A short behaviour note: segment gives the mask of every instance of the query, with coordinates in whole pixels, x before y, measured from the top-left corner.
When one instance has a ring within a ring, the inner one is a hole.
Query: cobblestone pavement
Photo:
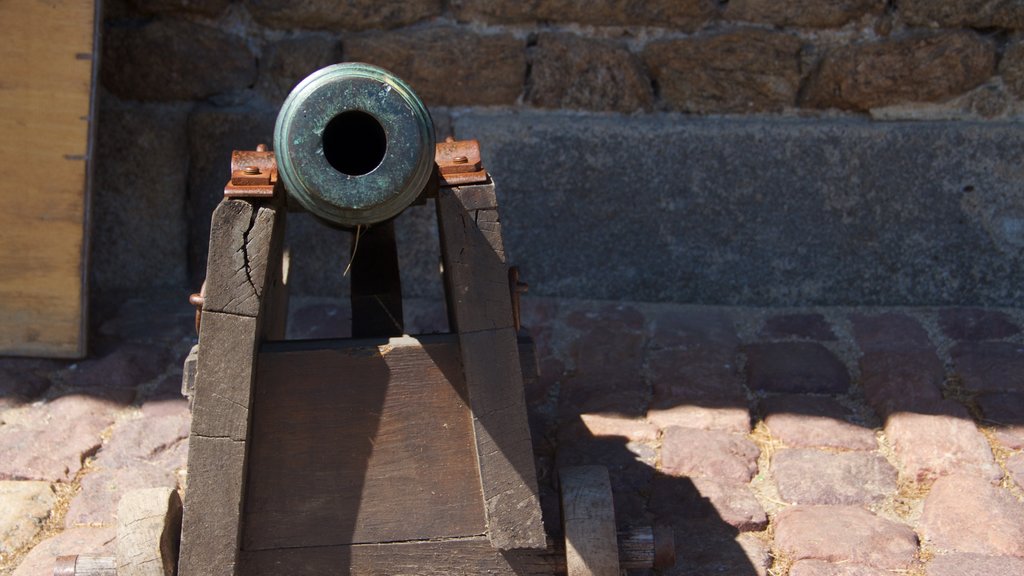
[[[1024,311],[980,309],[753,309],[529,299],[524,302],[524,321],[537,341],[541,377],[526,384],[545,511],[558,509],[551,478],[558,465],[599,462],[610,467],[619,524],[669,524],[675,529],[678,563],[668,574],[726,574],[743,576],[1020,575],[1024,569]],[[0,574],[49,576],[57,554],[113,552],[115,507],[120,494],[136,487],[184,486],[190,411],[178,394],[182,360],[193,341],[191,314],[178,300],[158,306],[130,301],[103,323],[94,342],[95,357],[77,363],[20,359],[0,359]],[[304,300],[293,303],[292,337],[341,335],[348,313],[327,301]],[[409,331],[442,329],[443,309],[428,302],[407,302]]]

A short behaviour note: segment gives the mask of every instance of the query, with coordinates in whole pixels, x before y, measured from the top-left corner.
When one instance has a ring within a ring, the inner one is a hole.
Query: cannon
[[[387,71],[366,64],[346,63],[319,70],[297,85],[280,110],[274,130],[274,152],[263,146],[231,155],[231,178],[213,215],[204,289],[190,299],[197,307],[199,342],[186,362],[183,388],[193,405],[180,547],[151,545],[145,569],[175,564],[178,576],[456,574],[618,576],[622,569],[670,565],[673,551],[670,535],[644,527],[617,533],[607,469],[590,465],[560,470],[562,531],[549,534],[544,527],[522,381],[537,372],[531,341],[519,325],[519,273],[506,262],[494,183],[483,165],[477,141],[436,141],[430,114],[406,83]],[[324,340],[285,340],[288,295],[282,236],[289,210],[307,211],[327,225],[347,230],[355,236],[351,267],[352,338]],[[394,221],[412,203],[435,204],[449,327],[445,334],[408,335],[404,325]],[[82,566],[118,565],[117,574],[165,574],[139,571],[130,559],[85,562]],[[63,574],[74,574],[85,557],[63,558]]]

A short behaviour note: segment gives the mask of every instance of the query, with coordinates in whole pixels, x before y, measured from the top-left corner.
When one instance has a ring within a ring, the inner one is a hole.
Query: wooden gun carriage
[[[363,64],[341,64],[318,71],[298,85],[283,106],[275,131],[275,150],[235,151],[225,197],[213,214],[207,274],[203,292],[197,296],[199,343],[185,371],[193,401],[186,494],[179,552],[166,545],[118,562],[120,574],[164,574],[176,564],[179,576],[377,574],[524,574],[617,575],[624,569],[655,565],[655,542],[650,528],[617,535],[607,470],[590,465],[560,471],[564,534],[547,534],[543,525],[522,378],[536,369],[529,339],[519,332],[517,273],[506,264],[494,183],[482,165],[476,141],[435,142],[430,115],[405,83],[383,70]],[[329,225],[353,231],[357,238],[351,266],[352,338],[292,341],[284,339],[288,300],[282,241],[288,210],[307,210]],[[414,336],[405,334],[393,219],[409,204],[431,200],[435,204],[450,333]],[[64,557],[60,574],[84,574],[84,557]],[[660,543],[658,563],[671,563],[671,539]]]

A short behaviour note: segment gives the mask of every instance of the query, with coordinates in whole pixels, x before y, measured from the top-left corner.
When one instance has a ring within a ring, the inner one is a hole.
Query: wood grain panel
[[[0,155],[5,169],[0,186],[0,315],[0,354],[64,357],[82,357],[85,353],[86,251],[88,167],[94,60],[95,1],[91,0],[5,0],[0,3],[0,121]]]
[[[457,344],[451,336],[419,340],[405,337],[373,342],[364,341],[283,342],[265,345],[260,354],[254,403],[243,546],[245,550],[460,537],[485,534],[486,525],[472,429]]]
[[[287,574],[291,576],[324,576],[342,574],[354,576],[383,576],[406,575],[431,576],[475,576],[482,575],[550,576],[564,572],[564,557],[541,550],[501,552],[493,548],[486,537],[435,542],[409,542],[374,545],[343,546],[243,552],[241,557],[242,571],[249,576],[265,576]]]

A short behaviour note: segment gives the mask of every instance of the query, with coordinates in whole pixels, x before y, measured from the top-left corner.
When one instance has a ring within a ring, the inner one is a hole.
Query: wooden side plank
[[[241,508],[244,482],[245,444],[228,438],[203,437],[192,434],[189,441],[189,483],[184,504],[182,535],[178,574],[182,576],[226,576],[245,573],[238,572],[236,567],[239,544],[239,512]]]
[[[437,199],[438,218],[451,322],[459,337],[467,388],[473,416],[478,460],[488,521],[488,535],[493,546],[502,550],[543,547],[545,543],[531,442],[527,420],[523,381],[508,285],[507,268],[491,242],[484,235],[456,192],[442,188]]]
[[[94,59],[96,0],[5,0],[0,3],[0,102],[0,154],[5,169],[0,185],[0,311],[0,354],[80,358],[86,354],[87,250],[88,181],[91,172]]]
[[[479,537],[442,541],[407,542],[349,546],[310,547],[241,552],[241,569],[244,574],[287,574],[297,576],[332,574],[374,575],[413,574],[448,576],[488,574],[492,575],[513,574],[520,576],[540,575],[549,576],[566,573],[566,559],[563,539],[551,539],[545,550],[520,550],[501,552],[495,550],[486,538]],[[631,570],[646,570],[671,567],[672,562],[656,566],[655,539],[651,528],[641,528],[634,531],[619,534],[619,561],[621,568]],[[91,576],[115,576],[114,557],[94,557],[89,564],[109,567],[107,571],[86,573]],[[64,572],[55,572],[55,576],[75,576],[74,565],[85,557],[58,558],[68,566]],[[672,549],[671,537],[666,544]]]
[[[434,576],[477,576],[484,574],[495,576],[551,576],[560,572],[558,557],[543,551],[522,551],[502,552],[493,548],[487,539],[482,538],[429,542],[412,542],[366,545],[285,549],[242,552],[242,571],[248,576],[277,576],[283,574],[294,576],[318,576],[330,574],[345,574],[353,576],[384,576],[403,575]]]
[[[256,549],[448,538],[485,534],[486,524],[480,482],[474,459],[474,438],[455,338],[426,343],[407,337],[336,347],[328,340],[321,348],[299,349],[284,342],[261,350],[253,410],[253,424],[249,462],[253,472],[248,480],[243,549]]]
[[[456,190],[440,189],[436,202],[445,280],[448,290],[450,321],[454,332],[468,332],[513,327],[511,299],[509,294],[507,269],[502,256],[495,252],[491,242],[479,228],[474,217],[462,202]]]
[[[567,568],[568,576],[619,576],[619,564],[617,538],[611,487],[607,469],[602,466],[563,467],[559,472],[562,498],[563,525],[565,531]]]
[[[189,442],[189,483],[183,518],[182,543],[179,565],[179,576],[233,576],[237,574],[237,558],[241,537],[241,518],[246,476],[247,445],[256,356],[262,328],[258,315],[263,304],[263,296],[272,286],[281,259],[280,248],[284,211],[242,200],[225,200],[218,207],[213,217],[205,301],[200,332],[192,425]]]
[[[513,327],[500,330],[460,334],[464,370],[473,414],[478,461],[488,520],[489,535],[494,546],[503,550],[518,548],[541,548],[545,542],[530,433],[527,420],[517,340]]]

